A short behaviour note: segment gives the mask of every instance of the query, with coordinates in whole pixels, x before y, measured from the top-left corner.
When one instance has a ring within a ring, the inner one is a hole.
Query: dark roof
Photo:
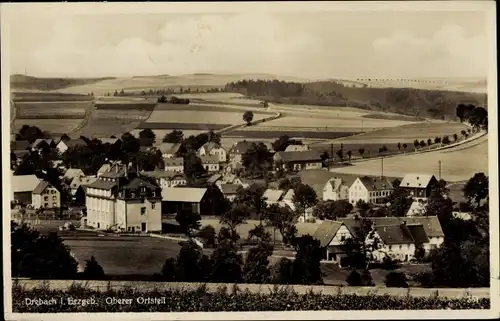
[[[253,142],[245,141],[239,141],[231,148],[230,153],[241,154],[243,154],[249,150],[252,145]]]
[[[214,149],[218,149],[223,147],[219,144],[214,142],[207,142],[202,146],[205,150],[207,153]]]
[[[380,226],[399,225],[405,223],[408,225],[421,224],[423,227],[427,236],[430,237],[444,237],[444,234],[441,225],[437,216],[420,216],[418,217],[368,217],[365,219],[372,221],[375,226]],[[356,233],[356,228],[361,224],[362,219],[348,218],[339,218],[338,221],[343,222],[350,231],[352,233]]]
[[[321,154],[316,151],[294,151],[290,152],[278,152],[274,155],[284,162],[294,162],[315,161],[321,161],[321,156],[319,155]]]
[[[166,178],[173,179],[171,178],[180,177],[185,178],[185,175],[182,173],[177,172],[173,171],[157,170],[155,171],[142,172],[142,174],[148,177],[155,178],[155,179]]]
[[[428,243],[429,239],[422,224],[405,224],[406,227],[409,231],[413,238],[416,243]]]
[[[159,188],[158,186],[151,183],[142,178],[138,177],[134,177],[125,185],[124,186],[120,186],[120,189],[137,189],[141,187],[145,187],[149,189],[154,189]]]
[[[114,187],[116,186],[116,182],[110,182],[99,179],[94,182],[86,186],[89,188],[92,188],[106,190],[110,190]]]
[[[161,151],[162,154],[174,154],[178,152],[181,146],[181,144],[179,143],[162,143],[156,148]]]
[[[70,147],[81,146],[85,146],[88,144],[82,139],[71,139],[67,141],[64,141],[65,145],[69,148]]]
[[[218,181],[218,180],[222,178],[222,175],[220,174],[215,174],[211,176],[207,179],[208,184],[209,183],[214,183]]]
[[[49,182],[45,181],[40,181],[38,185],[35,188],[32,193],[35,194],[40,194],[48,187],[52,185]]]
[[[130,174],[131,173],[136,173],[136,170],[132,167],[128,167],[127,169],[127,165],[119,164],[113,164],[109,170],[101,174],[100,176],[106,178],[114,178],[125,177],[127,172]]]
[[[183,166],[184,162],[184,159],[181,157],[177,158],[168,158],[164,159],[164,163],[165,167],[170,166]]]
[[[414,241],[410,232],[404,225],[390,225],[388,226],[375,226],[375,230],[381,239],[383,243],[388,245],[395,244],[413,244]]]
[[[220,188],[223,194],[236,194],[238,190],[241,186],[242,185],[236,184],[222,184],[221,183]]]
[[[25,150],[29,148],[30,148],[31,144],[26,140],[16,140],[18,141],[13,141],[11,147],[12,150]]]
[[[342,222],[334,221],[325,221],[321,223],[316,231],[313,236],[316,240],[320,241],[320,246],[323,247],[328,246],[332,240],[335,236],[337,232],[343,224]]]
[[[392,183],[386,178],[380,178],[364,176],[359,178],[360,180],[367,189],[368,191],[372,191],[387,190],[393,189]]]

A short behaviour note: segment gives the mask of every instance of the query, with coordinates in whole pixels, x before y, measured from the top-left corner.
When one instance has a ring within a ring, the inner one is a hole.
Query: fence
[[[323,286],[289,285],[280,285],[277,287],[286,287],[294,291],[299,294],[304,294],[310,291],[327,295],[387,295],[397,297],[404,297],[408,296],[417,297],[429,297],[452,298],[456,299],[468,297],[480,299],[481,298],[490,298],[490,288],[471,288],[467,289],[463,288],[400,288],[376,287]],[[212,283],[184,283],[133,281],[94,281],[72,280],[39,280],[19,279],[16,281],[12,280],[22,287],[29,289],[44,287],[56,290],[63,290],[67,289],[72,285],[79,285],[97,291],[105,291],[111,289],[117,290],[127,288],[131,288],[139,292],[148,292],[154,289],[158,290],[177,289],[195,290],[202,285],[206,285],[207,291],[214,292],[225,286],[228,292],[233,291],[234,284]],[[270,284],[237,284],[237,288],[242,291],[248,290],[252,293],[269,293],[275,289],[276,285]]]

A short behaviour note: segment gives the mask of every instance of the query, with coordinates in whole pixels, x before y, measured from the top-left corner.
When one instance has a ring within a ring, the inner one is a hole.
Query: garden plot
[[[87,110],[92,107],[92,102],[42,102],[30,103],[18,102],[15,103],[16,111],[16,118],[23,118],[31,119],[40,118],[45,119],[50,118],[68,118],[83,119]]]

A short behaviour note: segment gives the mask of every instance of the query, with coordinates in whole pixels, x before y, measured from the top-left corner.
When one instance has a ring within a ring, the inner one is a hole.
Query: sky
[[[142,14],[47,14],[29,11],[10,16],[10,62],[11,74],[18,73],[42,77],[123,77],[143,75],[206,73],[263,73],[311,79],[342,78],[346,79],[369,78],[487,77],[488,71],[488,33],[485,11],[408,11],[285,12],[181,14],[170,13]]]

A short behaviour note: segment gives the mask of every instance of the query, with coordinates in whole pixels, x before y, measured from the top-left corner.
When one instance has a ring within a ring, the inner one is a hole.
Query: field
[[[450,182],[454,182],[467,180],[475,174],[479,172],[488,173],[488,138],[484,136],[475,141],[469,142],[455,149],[436,151],[411,155],[402,155],[384,158],[384,175],[401,177],[411,169],[411,172],[429,173],[439,177],[439,161],[441,161],[441,174],[442,178]],[[340,173],[361,174],[371,175],[379,173],[381,168],[381,160],[377,159],[355,163],[351,166],[335,169],[335,171]]]
[[[242,140],[247,138],[266,139],[276,139],[281,136],[286,135],[293,138],[320,139],[336,139],[342,137],[350,136],[356,134],[355,132],[346,132],[324,131],[317,131],[297,130],[290,127],[289,129],[283,128],[279,129],[259,130],[253,130],[254,126],[250,126],[248,130],[236,130],[228,132],[222,136],[241,137]]]
[[[52,92],[26,92],[11,92],[11,98],[16,102],[37,102],[70,101],[92,101],[93,97],[88,95],[76,94],[71,94]]]
[[[87,110],[93,105],[89,102],[42,102],[30,103],[19,102],[15,103],[16,113],[16,118],[37,119],[66,118],[79,119],[83,119]]]
[[[359,153],[359,149],[362,148],[364,149],[363,157],[371,157],[397,153],[412,152],[414,149],[413,145],[413,141],[401,141],[401,146],[405,143],[407,144],[407,148],[405,150],[402,146],[400,151],[395,143],[372,143],[370,140],[366,143],[359,141],[356,143],[352,142],[344,143],[336,142],[335,140],[330,143],[332,144],[320,143],[311,145],[311,149],[318,151],[321,153],[326,152],[330,155],[333,146],[333,155],[338,161],[338,157],[336,153],[342,146],[344,150],[344,160],[348,160],[347,152],[350,151],[352,152],[351,160],[362,158]],[[382,146],[386,146],[388,150],[382,153],[379,153],[379,148],[384,147]],[[342,137],[338,140],[341,141]]]
[[[340,139],[334,143],[357,143],[361,142],[382,143],[395,143],[409,141],[412,142],[416,139],[426,141],[430,137],[433,141],[436,136],[441,137],[447,135],[451,136],[454,134],[460,135],[461,130],[468,129],[464,124],[452,122],[439,122],[424,122],[420,123],[403,125],[398,127],[383,128],[363,134],[341,139]]]
[[[12,125],[11,130],[12,133],[16,133],[20,130],[23,125],[37,126],[43,131],[47,131],[55,135],[61,135],[70,132],[74,130],[82,123],[82,119],[15,119]]]

